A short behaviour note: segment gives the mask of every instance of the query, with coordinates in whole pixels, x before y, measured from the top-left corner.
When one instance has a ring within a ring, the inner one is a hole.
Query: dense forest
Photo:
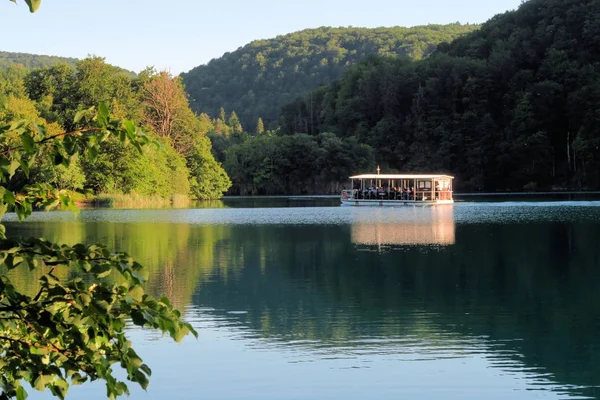
[[[54,56],[9,52],[0,51],[0,70],[10,66],[21,65],[28,69],[47,67],[63,63],[71,65],[75,65],[78,60],[74,58],[60,57]]]
[[[205,112],[215,116],[221,107],[237,112],[243,126],[254,127],[260,116],[268,127],[274,127],[279,107],[297,97],[339,78],[346,67],[354,65],[368,55],[405,56],[417,60],[431,54],[439,43],[450,41],[476,29],[477,25],[450,24],[421,26],[409,28],[398,27],[369,29],[365,28],[335,28],[325,27],[300,31],[267,40],[258,40],[181,75],[186,88],[190,96],[192,109],[197,112]]]
[[[443,44],[427,59],[416,62],[396,58],[374,57],[345,72],[342,78],[284,106],[279,117],[282,133],[298,133],[314,135],[331,132],[373,147],[376,161],[386,171],[447,171],[457,175],[457,187],[464,190],[509,190],[563,188],[600,188],[600,118],[600,3],[594,0],[529,0],[516,10],[494,17],[479,30],[448,44]]]
[[[74,66],[63,64],[30,70],[18,65],[0,69],[0,120],[13,120],[28,119],[44,127],[49,134],[64,132],[77,132],[80,125],[75,118],[80,112],[103,102],[107,103],[114,118],[125,118],[140,122],[156,145],[145,149],[142,156],[131,146],[127,146],[118,140],[110,140],[102,144],[95,161],[83,160],[72,162],[67,166],[56,165],[43,155],[30,167],[29,177],[19,173],[9,182],[10,187],[17,188],[29,183],[49,183],[60,189],[99,194],[133,194],[141,196],[155,196],[168,199],[193,197],[203,199],[220,197],[230,186],[229,178],[211,154],[211,142],[202,131],[202,121],[191,111],[180,78],[150,69],[144,71],[134,78],[123,69],[106,64],[102,58],[92,57],[77,62]]]
[[[12,100],[24,99],[36,117],[66,128],[77,111],[99,100],[111,100],[116,113],[142,121],[164,140],[178,157],[135,164],[140,177],[168,164],[160,179],[130,179],[131,167],[114,148],[101,156],[93,168],[82,163],[84,182],[77,186],[99,192],[122,191],[170,193],[175,186],[199,197],[211,197],[230,186],[220,162],[233,182],[230,194],[336,193],[351,174],[381,166],[383,171],[448,172],[457,176],[457,190],[600,189],[600,142],[597,112],[600,107],[600,6],[591,0],[529,0],[513,11],[498,15],[480,27],[463,25],[368,29],[348,28],[320,28],[255,42],[184,74],[181,81],[148,70],[133,78],[124,71],[92,59],[81,61],[74,67],[63,64],[30,71],[21,66],[0,69],[0,93]],[[184,125],[172,126],[167,131],[148,115],[160,118],[144,85],[160,78],[176,84]],[[191,142],[203,143],[199,152],[210,158],[209,164],[223,186],[205,187],[212,179],[193,174],[200,171],[189,155]],[[189,186],[172,183],[179,164]],[[96,64],[103,64],[102,69],[85,71]],[[182,92],[185,84],[191,104]]]

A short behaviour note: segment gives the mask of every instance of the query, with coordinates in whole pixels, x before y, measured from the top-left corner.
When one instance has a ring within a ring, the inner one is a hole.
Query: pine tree
[[[257,123],[256,129],[256,133],[257,135],[261,135],[264,134],[265,129],[264,128],[264,124],[262,118],[259,117]]]
[[[233,111],[230,115],[229,119],[228,124],[234,133],[242,133],[243,129],[238,117],[236,113]]]

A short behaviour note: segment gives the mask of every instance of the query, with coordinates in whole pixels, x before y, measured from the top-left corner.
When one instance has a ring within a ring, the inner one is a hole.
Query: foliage
[[[84,60],[78,61],[74,67],[62,64],[30,71],[25,77],[25,85],[29,98],[38,104],[42,117],[51,122],[57,121],[68,130],[73,129],[72,121],[75,114],[82,109],[89,108],[101,102],[109,104],[115,116],[123,118],[141,119],[140,108],[133,82],[130,76],[120,68],[106,64],[103,58],[97,57],[91,57]]]
[[[60,246],[42,239],[19,239],[6,237],[4,226],[0,225],[0,267],[2,271],[27,268],[47,271],[40,279],[38,293],[31,297],[14,285],[4,272],[0,276],[0,382],[3,398],[25,398],[26,394],[21,382],[25,381],[38,390],[48,389],[56,396],[64,398],[70,385],[101,379],[106,381],[107,395],[111,398],[128,392],[127,386],[113,376],[112,364],[119,363],[126,370],[128,379],[147,388],[150,370],[135,353],[124,333],[127,318],[131,318],[134,324],[159,329],[178,341],[189,332],[195,333],[190,325],[180,320],[180,313],[173,309],[167,299],[156,300],[143,292],[146,278],[142,267],[126,254],[113,253],[99,245]],[[73,123],[79,129],[58,134],[48,134],[43,126],[26,120],[0,121],[0,217],[13,210],[21,220],[29,216],[35,207],[53,208],[60,205],[73,210],[73,201],[65,190],[54,189],[48,184],[26,185],[18,191],[9,190],[7,184],[19,169],[27,174],[42,152],[57,166],[69,167],[74,157],[79,154],[89,159],[95,159],[102,142],[114,137],[140,151],[150,140],[130,120],[118,120],[110,118],[106,104],[100,103],[97,111],[90,109],[77,114]],[[78,271],[77,277],[60,279],[55,272],[66,269]],[[113,277],[113,282],[103,279],[109,276]]]
[[[215,159],[211,153],[211,143],[209,139],[205,137],[201,137],[196,142],[192,151],[187,159],[192,178],[190,183],[192,196],[197,199],[205,200],[218,198],[231,187],[231,180],[225,171]]]
[[[169,140],[180,154],[185,154],[192,145],[194,140],[192,136],[195,132],[189,132],[189,123],[194,124],[195,117],[189,108],[187,98],[179,77],[173,77],[167,72],[163,71],[158,73],[151,69],[142,73],[141,80],[141,98],[143,109],[143,121],[158,135]]]
[[[192,195],[197,199],[213,199],[218,198],[229,189],[231,183],[228,176],[211,154],[211,143],[204,135],[208,129],[214,129],[211,121],[206,115],[196,116],[189,107],[187,96],[184,90],[179,77],[174,77],[165,71],[158,73],[150,68],[140,75],[141,96],[144,113],[144,120],[149,127],[166,141],[165,145],[172,145],[174,150],[172,156],[167,159],[173,161],[180,157],[185,157],[184,162],[190,175],[190,182],[179,182],[175,179],[170,179],[174,190],[180,189],[179,193],[184,193],[181,188],[186,188],[185,194],[189,193],[187,188],[191,188]],[[233,134],[242,134],[242,128],[233,112],[229,120]]]
[[[35,182],[43,182],[48,183],[52,186],[60,190],[66,189],[72,191],[83,190],[86,178],[83,171],[78,157],[73,157],[68,166],[61,165],[53,165],[52,160],[50,160],[46,157],[42,157],[42,159],[37,161],[41,164],[35,166],[32,170],[30,174],[31,180]]]
[[[366,145],[360,145],[355,138],[340,138],[330,133],[324,133],[316,137],[304,134],[288,136],[278,136],[271,134],[250,137],[242,143],[231,146],[226,152],[225,167],[234,184],[233,191],[242,194],[282,194],[335,193],[347,182],[347,177],[354,173],[363,171],[373,166],[373,158],[372,149]]]
[[[449,24],[421,26],[409,28],[398,27],[369,29],[365,28],[335,28],[325,27],[305,30],[267,40],[258,40],[183,74],[183,82],[190,96],[192,109],[197,112],[205,112],[211,115],[218,115],[220,107],[237,111],[242,127],[256,127],[258,117],[262,117],[266,126],[272,128],[277,118],[277,108],[310,91],[327,84],[340,77],[345,68],[372,54],[409,57],[415,59],[427,57],[439,43],[448,41],[477,29],[476,25]]]
[[[122,144],[120,140],[110,139],[100,144],[99,154],[93,161],[82,159],[79,171],[68,171],[39,160],[35,161],[29,178],[19,173],[11,184],[15,187],[29,183],[44,183],[57,184],[59,176],[64,178],[61,187],[82,188],[98,193],[128,194],[133,193],[144,196],[161,196],[168,199],[175,195],[189,196],[192,183],[196,189],[195,193],[202,198],[219,198],[229,185],[206,181],[225,173],[217,162],[208,160],[192,176],[187,164],[193,162],[190,157],[197,155],[196,147],[206,145],[200,143],[203,135],[212,125],[212,121],[206,115],[196,116],[189,108],[186,95],[179,80],[166,73],[158,73],[149,68],[134,79],[122,70],[105,63],[104,58],[92,57],[77,62],[74,67],[64,64],[28,71],[21,67],[13,67],[0,71],[0,99],[4,105],[0,110],[0,116],[8,119],[25,118],[33,120],[53,132],[76,129],[73,118],[77,113],[100,102],[108,104],[112,114],[118,117],[144,121],[149,136],[153,136],[152,132],[161,137],[162,150],[151,148],[145,150],[142,157],[133,149]],[[80,173],[84,174],[84,181],[82,186]],[[201,157],[210,157],[210,151]],[[225,187],[224,191],[215,190]]]
[[[283,107],[279,118],[283,133],[306,133],[333,132],[343,137],[353,136],[374,148],[377,161],[384,170],[431,171],[446,171],[457,175],[457,188],[483,190],[563,187],[600,188],[600,166],[597,110],[600,98],[600,61],[598,24],[600,8],[593,0],[531,0],[522,4],[518,10],[497,16],[483,25],[481,29],[451,43],[442,45],[431,57],[417,62],[375,57],[346,72],[341,79]]]

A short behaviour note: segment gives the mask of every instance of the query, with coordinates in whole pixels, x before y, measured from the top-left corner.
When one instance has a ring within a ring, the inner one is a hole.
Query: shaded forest
[[[211,115],[217,115],[221,107],[237,112],[243,126],[254,126],[260,116],[267,126],[273,128],[276,123],[278,110],[282,105],[338,78],[348,66],[354,65],[368,55],[403,56],[418,60],[431,54],[439,43],[449,41],[477,29],[477,25],[450,24],[446,25],[431,25],[408,28],[399,27],[370,29],[364,28],[335,28],[325,27],[300,31],[267,40],[256,40],[205,65],[197,67],[182,75],[186,89],[190,96],[192,109],[197,112],[205,112]]]
[[[332,132],[342,137],[356,137],[359,142],[373,146],[376,161],[386,171],[436,171],[453,173],[458,177],[456,186],[462,190],[505,190],[573,188],[596,189],[600,187],[600,145],[598,112],[600,102],[600,4],[592,0],[529,0],[516,10],[495,16],[478,30],[449,44],[443,44],[427,59],[416,62],[398,58],[372,57],[346,72],[340,79],[284,106],[279,120],[282,133],[316,134]]]

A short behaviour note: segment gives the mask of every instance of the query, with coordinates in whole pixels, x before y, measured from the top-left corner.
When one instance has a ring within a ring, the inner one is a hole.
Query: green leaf
[[[20,164],[19,160],[13,160],[10,164],[7,170],[9,177],[15,176],[14,175]]]
[[[25,151],[28,153],[33,153],[35,148],[35,144],[33,139],[31,135],[29,133],[25,133],[21,135],[21,142]]]
[[[60,378],[53,383],[53,384],[51,388],[52,390],[53,395],[54,394],[61,399],[65,399],[68,389],[69,385],[68,384],[64,379]]]
[[[19,386],[16,390],[16,399],[19,400],[23,400],[27,399],[28,396],[25,390],[22,386]]]
[[[105,102],[100,102],[98,108],[98,121],[103,127],[107,127],[108,121],[109,111],[107,106]]]
[[[93,162],[97,159],[98,155],[98,150],[96,146],[92,146],[94,147],[90,147],[88,151],[88,159],[92,162]]]
[[[27,178],[29,178],[30,168],[30,164],[29,160],[23,159],[21,159],[20,162],[19,161],[21,167]]]
[[[187,326],[184,325],[177,331],[172,335],[172,337],[175,341],[179,343],[184,337],[190,333],[190,331]]]
[[[149,366],[145,364],[142,364],[139,368],[145,373],[149,376],[151,376],[152,372]]]
[[[29,7],[30,8],[30,12],[34,13],[35,12],[38,10],[41,4],[41,0],[25,0]]]
[[[136,131],[135,125],[132,121],[128,120],[127,120],[123,122],[123,124],[126,130],[130,135],[134,135]]]
[[[130,292],[129,292],[131,296],[135,301],[140,302],[143,300],[144,290],[141,286],[138,285],[131,289],[130,288]]]
[[[96,277],[101,279],[102,278],[109,276],[112,271],[112,266],[109,264],[95,264],[91,270],[92,273],[96,275]]]
[[[34,381],[33,386],[35,390],[41,391],[45,390],[45,387],[52,381],[54,377],[51,375],[41,375]]]
[[[75,373],[71,378],[72,385],[80,385],[86,382],[88,378],[84,376],[82,376],[78,373]]]
[[[74,118],[74,123],[76,123],[80,122],[83,117],[88,113],[88,110],[81,110],[77,112]]]

